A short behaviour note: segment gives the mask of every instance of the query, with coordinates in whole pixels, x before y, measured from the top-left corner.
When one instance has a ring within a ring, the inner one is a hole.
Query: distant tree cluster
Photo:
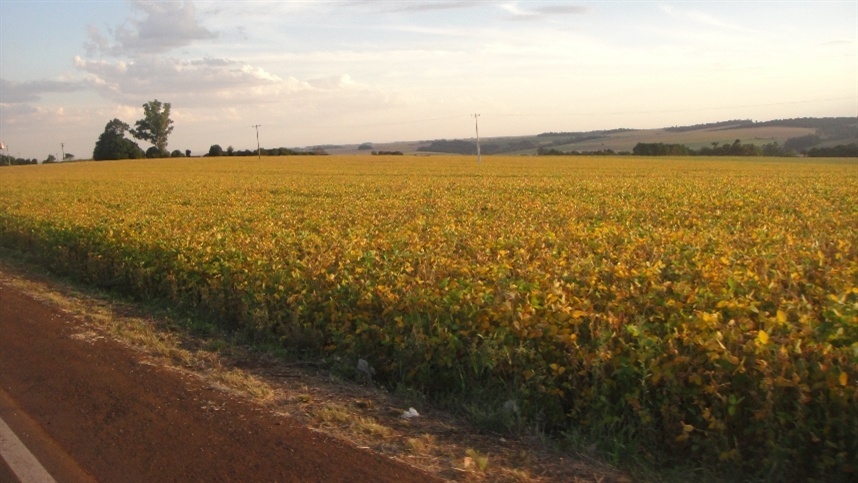
[[[807,151],[807,156],[812,157],[858,157],[858,144],[854,143],[851,143],[846,145],[839,145],[832,147],[816,147],[812,148]]]
[[[702,147],[694,153],[692,149],[692,154],[704,156],[783,156],[787,153],[781,148],[777,142],[769,143],[762,146],[758,146],[752,143],[748,144],[743,144],[737,139],[731,144],[724,144],[719,146],[718,143],[713,143],[711,148],[706,146]]]
[[[635,129],[627,128],[615,128],[617,129],[603,130],[599,130],[584,132],[545,132],[537,135],[537,137],[556,137],[560,136],[576,138],[576,139],[589,138],[599,138],[604,137],[607,135],[635,131]]]
[[[822,132],[827,137],[839,136],[846,137],[852,137],[856,136],[858,128],[858,118],[854,117],[828,117],[824,118],[798,118],[773,120],[753,123],[752,127],[791,127],[812,128]]]
[[[117,118],[115,118],[106,124],[104,131],[99,137],[96,143],[93,153],[93,159],[97,161],[106,160],[133,159],[140,159],[146,156],[143,150],[135,143],[125,137],[125,133],[129,130],[130,126]]]
[[[776,142],[770,143],[760,146],[753,144],[744,144],[738,139],[731,144],[720,145],[716,142],[712,143],[712,147],[705,146],[695,150],[681,144],[651,143],[638,143],[633,149],[632,154],[643,156],[785,156],[789,154]]]
[[[592,156],[625,155],[632,154],[626,151],[618,153],[611,149],[607,149],[591,151],[563,151],[555,148],[541,147],[537,151],[537,155],[542,156]]]
[[[423,152],[428,152],[471,155],[476,155],[476,141],[470,140],[434,140],[427,145],[418,147],[416,151]],[[538,146],[533,141],[525,139],[516,140],[496,139],[492,139],[481,142],[481,154],[488,155],[530,150]]]
[[[12,156],[4,155],[0,155],[0,166],[23,165],[33,165],[38,164],[38,160],[34,158],[32,159],[16,158]]]
[[[643,156],[684,156],[691,155],[692,151],[687,146],[679,144],[668,144],[659,142],[657,143],[639,143],[634,146],[632,154]]]
[[[372,151],[371,154],[374,155],[392,155],[401,156],[405,154],[401,151]]]
[[[822,138],[816,134],[812,134],[808,135],[795,137],[786,140],[784,144],[784,150],[791,152],[801,153],[806,151],[810,148],[822,142]]]
[[[136,122],[134,128],[116,118],[108,122],[103,132],[96,143],[93,153],[93,160],[114,160],[123,159],[158,158],[172,156],[167,149],[167,140],[173,129],[173,122],[170,118],[171,103],[162,103],[156,99],[143,105],[144,117]],[[151,142],[154,145],[144,152],[137,144],[124,136],[126,132],[137,139]],[[177,156],[181,156],[181,151],[175,150],[172,155]]]
[[[735,129],[747,127],[752,127],[755,125],[753,120],[748,119],[744,120],[732,120],[709,123],[705,123],[685,126],[676,126],[663,129],[668,132],[688,132],[697,130],[712,129]]]
[[[476,155],[476,141],[456,140],[435,140],[426,146],[421,146],[417,148],[417,151],[424,152],[433,152],[457,154]]]
[[[311,155],[327,155],[328,153],[321,149],[314,149],[307,151],[303,151],[284,147],[269,149],[260,149],[258,154],[257,150],[236,150],[230,145],[225,151],[220,145],[216,144],[211,146],[208,152],[205,156],[209,157],[230,156],[245,157],[261,155],[266,156],[295,156],[300,155],[304,156]]]
[[[0,155],[0,166],[21,165],[33,165],[40,164],[36,158],[31,159],[16,158],[6,155]],[[54,154],[49,154],[42,162],[42,164],[53,164],[59,162],[57,158]],[[65,161],[70,161],[76,157],[70,153],[65,153],[64,158]]]

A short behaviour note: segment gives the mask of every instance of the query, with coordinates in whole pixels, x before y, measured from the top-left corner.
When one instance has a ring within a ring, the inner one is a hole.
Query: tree
[[[191,157],[191,153],[192,154],[190,149],[187,149],[185,152],[186,157]]]
[[[75,155],[71,153],[66,153],[65,152],[63,161],[70,161],[74,159],[75,157]]]
[[[57,159],[55,155],[51,154],[47,156],[47,157],[43,162],[43,164],[47,164],[56,163],[57,161]]]
[[[156,158],[169,157],[169,153],[160,151],[156,146],[152,146],[146,150],[145,154],[147,158]]]
[[[93,160],[139,159],[145,155],[136,143],[124,137],[125,132],[129,130],[129,125],[115,118],[107,123],[104,132],[100,135],[93,152]]]
[[[783,148],[785,151],[798,152],[805,152],[810,148],[822,142],[822,140],[820,136],[816,134],[812,134],[803,136],[790,138],[785,141]]]
[[[144,118],[135,122],[135,128],[130,130],[131,135],[138,139],[150,142],[157,148],[160,153],[168,155],[167,146],[167,140],[173,129],[173,122],[170,118],[170,111],[171,107],[170,103],[161,103],[157,99],[143,104],[144,114]]]
[[[223,150],[221,146],[217,144],[211,146],[208,152],[207,156],[217,157],[223,155]]]
[[[185,154],[180,151],[179,149],[172,151],[170,156],[173,157],[185,157]]]

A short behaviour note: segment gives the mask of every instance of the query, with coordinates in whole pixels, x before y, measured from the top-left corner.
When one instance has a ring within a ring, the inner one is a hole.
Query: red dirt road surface
[[[0,283],[0,415],[57,481],[184,481],[376,482],[393,481],[400,483],[439,480],[408,466],[317,433],[286,418],[277,417],[241,399],[205,385],[202,381],[159,367],[142,363],[132,350],[106,338],[91,342],[75,337],[75,319],[45,305],[14,288]],[[0,461],[0,480],[10,476],[8,466]]]

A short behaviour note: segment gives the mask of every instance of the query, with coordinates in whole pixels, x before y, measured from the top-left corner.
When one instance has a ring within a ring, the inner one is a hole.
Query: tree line
[[[15,157],[8,155],[0,155],[0,166],[25,165],[34,165],[39,164],[38,159],[34,158],[29,159],[25,158]],[[57,157],[51,153],[42,162],[42,164],[49,164],[58,162]],[[74,161],[75,155],[70,153],[64,153],[64,161]]]
[[[162,103],[156,99],[143,105],[143,118],[137,121],[134,127],[116,118],[107,123],[103,132],[98,138],[93,153],[93,160],[108,160],[177,157],[191,157],[191,151],[167,150],[168,139],[173,130],[173,121],[170,117],[171,103]],[[309,151],[300,151],[287,148],[278,148],[254,150],[235,150],[230,145],[225,151],[220,145],[216,144],[211,146],[206,156],[253,156],[316,155],[327,154],[323,149],[316,149]],[[128,138],[126,134],[137,140],[147,141],[153,145],[144,152],[133,140]]]
[[[38,160],[35,158],[30,159],[22,158],[17,158],[12,156],[6,155],[0,155],[0,166],[23,165],[38,164]]]
[[[417,148],[417,152],[427,152],[457,154],[470,155],[476,155],[477,151],[476,141],[472,140],[432,140],[430,144],[421,146]],[[535,142],[527,139],[513,140],[500,140],[494,139],[484,141],[481,145],[481,153],[487,155],[498,154],[529,150],[536,147]]]
[[[787,140],[783,147],[776,142],[769,143],[759,146],[752,143],[744,144],[738,139],[731,144],[711,143],[711,147],[704,146],[696,150],[681,144],[655,143],[638,143],[633,149],[632,154],[644,156],[768,156],[772,157],[787,156],[794,156],[800,153],[810,157],[858,157],[858,146],[854,143],[826,148],[822,147],[806,148],[819,142],[819,136],[809,135]]]
[[[540,147],[537,151],[537,155],[542,156],[598,156],[621,155],[628,155],[632,153],[626,151],[616,152],[611,149],[607,149],[592,151],[578,151],[574,150],[570,151],[563,151],[555,148],[545,147]]]
[[[752,143],[744,144],[738,139],[731,144],[721,144],[715,141],[710,146],[702,146],[698,151],[681,144],[651,143],[639,143],[632,149],[632,154],[647,156],[720,156],[783,156],[787,154],[781,146],[776,142],[769,143],[762,146],[758,146]]]
[[[311,150],[305,151],[282,147],[269,149],[261,148],[258,150],[235,150],[231,145],[225,150],[218,144],[211,145],[205,157],[235,156],[238,157],[261,156],[285,156],[304,155],[327,155],[327,152],[320,148],[316,148]]]

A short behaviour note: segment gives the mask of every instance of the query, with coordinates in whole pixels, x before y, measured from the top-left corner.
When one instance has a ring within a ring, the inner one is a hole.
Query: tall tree
[[[124,137],[125,132],[129,130],[129,125],[118,119],[113,119],[106,124],[104,132],[100,135],[93,152],[93,160],[139,159],[143,157],[143,152],[136,143]]]
[[[138,139],[150,142],[157,148],[159,153],[163,156],[168,155],[167,146],[167,140],[173,129],[173,122],[170,118],[170,111],[171,107],[170,103],[161,103],[156,99],[143,105],[144,113],[144,118],[135,122],[135,128],[130,130],[131,135]]]

